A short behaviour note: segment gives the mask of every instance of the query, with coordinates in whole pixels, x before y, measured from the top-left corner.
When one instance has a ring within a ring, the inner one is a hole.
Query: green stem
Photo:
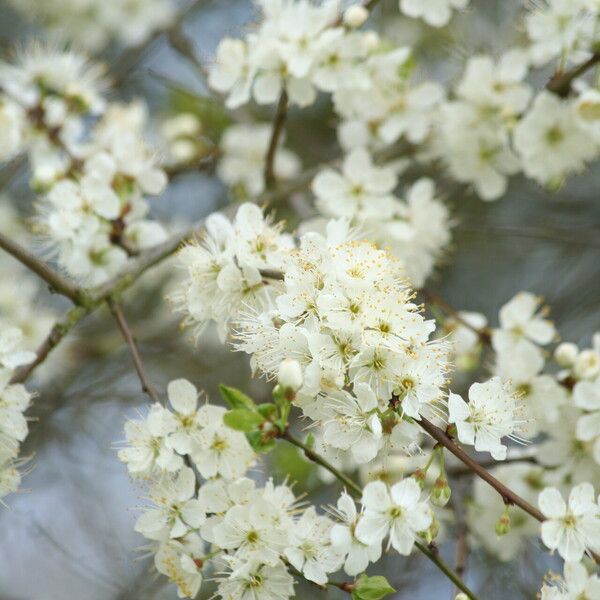
[[[477,596],[470,590],[462,580],[441,558],[437,552],[432,550],[427,546],[415,540],[416,547],[436,565],[454,584],[458,588],[467,595],[470,600],[478,600]]]
[[[330,472],[341,482],[359,496],[362,496],[362,490],[360,486],[332,465],[308,446],[290,434],[287,430],[281,437],[290,443],[303,450],[304,454],[307,458],[323,467]]]

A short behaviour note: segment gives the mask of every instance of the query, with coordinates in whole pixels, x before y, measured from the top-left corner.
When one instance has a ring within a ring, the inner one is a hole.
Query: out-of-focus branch
[[[151,47],[162,35],[167,34],[171,31],[177,31],[188,17],[203,4],[208,0],[194,0],[176,16],[174,20],[168,24],[166,28],[157,30],[143,42],[137,46],[124,52],[118,60],[112,70],[112,81],[115,86],[123,82],[131,70],[135,68],[143,58],[146,53]]]
[[[68,298],[74,303],[79,304],[81,298],[80,289],[42,261],[37,257],[8,237],[0,233],[0,247],[20,262],[30,270],[35,273],[49,285],[52,290]]]
[[[566,71],[558,71],[549,81],[546,86],[547,90],[563,98],[567,97],[570,93],[572,84],[574,80],[582,75],[594,66],[600,62],[600,52],[596,51],[585,61]]]
[[[271,136],[265,158],[264,175],[265,188],[270,189],[275,181],[274,167],[275,155],[283,133],[287,116],[288,104],[288,96],[285,90],[281,94],[278,103],[273,123]]]
[[[55,324],[46,338],[37,349],[35,358],[31,363],[24,365],[17,369],[11,380],[11,383],[23,383],[31,374],[36,367],[45,361],[50,353],[61,341],[89,312],[88,308],[77,306],[70,310],[65,320]]]
[[[472,223],[457,224],[456,230],[471,235],[478,235],[485,236],[487,240],[491,236],[511,236],[532,239],[538,239],[561,243],[581,246],[600,247],[600,231],[596,228],[592,227],[579,230],[575,228],[542,227],[528,226],[504,225],[491,225]]]
[[[462,317],[459,312],[438,294],[427,288],[422,288],[419,291],[429,302],[439,307],[444,312],[465,327],[476,333],[481,341],[486,344],[491,344],[491,331],[488,327],[480,328],[475,327]]]
[[[152,401],[160,403],[161,401],[152,384],[151,384],[145,371],[144,365],[138,350],[135,339],[126,319],[118,303],[109,298],[108,303],[109,307],[129,348],[142,389],[142,391],[150,397]]]

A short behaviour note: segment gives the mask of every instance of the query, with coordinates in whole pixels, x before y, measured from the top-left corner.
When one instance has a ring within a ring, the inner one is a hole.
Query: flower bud
[[[424,469],[417,468],[413,474],[412,477],[416,480],[419,485],[421,489],[424,489],[427,473]]]
[[[445,506],[448,502],[450,498],[451,494],[451,489],[448,482],[445,478],[440,476],[436,480],[433,487],[431,495],[431,499],[432,503],[436,506],[441,507]]]
[[[469,600],[468,596],[465,593],[461,592],[455,596],[455,600]]]
[[[565,367],[572,367],[577,357],[578,353],[578,348],[575,344],[571,343],[563,342],[557,346],[554,352],[554,359],[560,366]]]
[[[588,379],[594,379],[600,372],[600,355],[592,349],[587,349],[580,352],[577,357],[574,364],[574,371],[577,378]]]
[[[506,507],[496,524],[495,527],[496,534],[499,536],[502,536],[506,534],[510,531],[510,518],[507,507]]]
[[[293,392],[294,393],[298,391],[302,385],[303,379],[302,368],[298,361],[291,359],[284,359],[279,366],[278,378],[278,382],[284,390]]]
[[[344,24],[352,28],[357,28],[364,24],[368,18],[369,14],[368,10],[364,7],[360,5],[352,5],[344,12],[343,19]]]

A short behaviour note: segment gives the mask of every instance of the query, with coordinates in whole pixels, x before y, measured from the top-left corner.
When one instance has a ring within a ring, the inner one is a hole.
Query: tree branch
[[[273,124],[271,136],[265,159],[264,174],[265,189],[270,189],[275,181],[274,164],[276,152],[283,132],[287,115],[288,105],[288,96],[285,90],[281,94],[278,102]]]
[[[499,481],[480,464],[465,452],[462,447],[458,444],[440,428],[435,425],[425,418],[421,416],[418,422],[424,430],[440,444],[446,448],[472,471],[478,476],[485,481],[499,493],[506,504],[515,505],[519,507],[537,520],[541,522],[547,519],[540,511],[517,494]]]
[[[153,402],[162,403],[160,398],[148,378],[132,332],[120,307],[113,299],[108,299],[108,305],[130,350],[136,371],[142,387],[142,391],[150,397]]]
[[[565,99],[570,94],[572,82],[591,68],[600,62],[600,52],[594,52],[589,59],[581,63],[566,71],[558,71],[549,81],[546,86],[547,90]]]
[[[56,292],[70,299],[74,303],[79,305],[81,296],[79,287],[75,285],[47,265],[37,257],[5,235],[0,233],[0,247],[36,274],[47,283]]]
[[[10,383],[23,383],[31,374],[36,367],[46,360],[50,353],[60,342],[90,311],[88,308],[76,306],[70,310],[65,320],[55,324],[46,338],[39,347],[36,352],[36,358],[30,363],[19,367],[15,372]]]
[[[459,312],[438,294],[427,288],[422,288],[418,291],[432,304],[434,304],[443,310],[448,315],[465,327],[476,333],[481,341],[486,344],[491,344],[491,331],[488,327],[480,328],[475,327],[469,323],[461,316]]]

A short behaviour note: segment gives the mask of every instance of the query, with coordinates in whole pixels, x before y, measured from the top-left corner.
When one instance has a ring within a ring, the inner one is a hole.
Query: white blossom
[[[469,0],[400,0],[400,10],[408,16],[415,18],[421,18],[428,24],[434,27],[441,27],[447,24],[450,20],[453,9],[463,9],[467,7]]]
[[[379,560],[382,550],[382,543],[375,543],[371,545],[367,545],[358,540],[355,534],[356,526],[360,517],[354,501],[348,494],[343,492],[337,502],[337,509],[336,514],[344,521],[333,526],[331,530],[331,541],[335,550],[345,556],[344,569],[347,574],[353,576],[365,571],[369,563]]]
[[[450,393],[448,399],[449,422],[455,424],[458,432],[458,439],[463,443],[475,446],[476,450],[482,452],[489,451],[494,459],[505,460],[508,447],[500,442],[503,437],[520,440],[518,436],[523,427],[522,410],[520,402],[499,377],[495,377],[484,383],[473,383],[469,389],[469,400],[467,404],[458,394]]]
[[[542,184],[557,185],[561,183],[563,178],[572,172],[582,171],[587,162],[596,157],[598,153],[598,145],[588,129],[583,127],[576,115],[573,103],[568,99],[562,100],[550,92],[542,91],[536,97],[531,107],[515,128],[514,145],[522,160],[522,167],[525,174]]]
[[[389,534],[388,546],[393,546],[396,551],[404,555],[410,554],[418,533],[426,531],[432,523],[432,512],[426,501],[420,501],[421,490],[418,483],[411,477],[394,484],[390,489],[381,481],[372,482],[366,485],[363,491],[362,500],[364,511],[361,515],[355,533],[358,540],[368,545],[379,544]]]
[[[568,504],[564,501],[559,490],[553,487],[545,488],[539,495],[538,504],[546,519],[541,526],[541,537],[545,545],[552,550],[558,550],[559,554],[567,561],[579,562],[586,551],[598,551],[600,547],[600,507],[595,500],[593,486],[588,483],[582,483],[572,488],[569,495]]]

